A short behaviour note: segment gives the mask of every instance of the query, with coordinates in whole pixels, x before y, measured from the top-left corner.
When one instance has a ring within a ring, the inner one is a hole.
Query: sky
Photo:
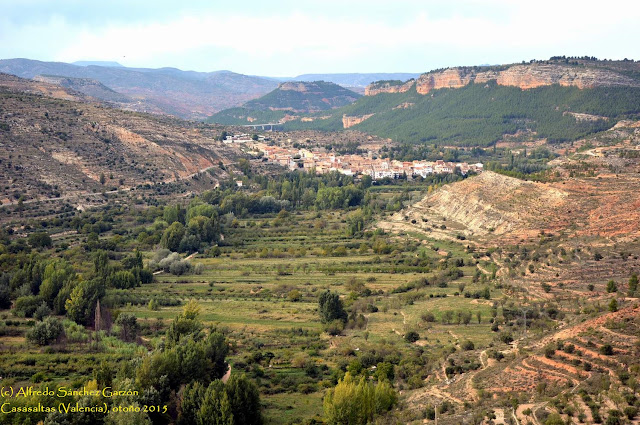
[[[26,58],[47,61],[72,62],[82,60],[116,61],[125,66],[154,68],[167,67],[199,71],[229,70],[245,74],[283,77],[311,73],[421,72],[451,66],[512,63],[559,55],[640,60],[640,2],[636,0],[579,1],[461,0],[438,1],[422,0],[264,0],[260,1],[226,0],[101,0],[0,0],[0,58]]]

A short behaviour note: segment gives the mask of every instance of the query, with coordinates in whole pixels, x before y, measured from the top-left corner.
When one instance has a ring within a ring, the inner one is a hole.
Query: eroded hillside
[[[591,237],[627,241],[633,241],[640,236],[640,183],[632,160],[625,168],[626,172],[611,173],[610,168],[612,163],[625,163],[622,159],[614,157],[607,158],[594,156],[589,159],[595,164],[599,164],[597,175],[561,178],[548,183],[529,182],[491,172],[484,172],[480,175],[440,188],[413,205],[395,214],[380,224],[381,228],[409,232],[415,231],[432,237],[453,239],[463,237],[485,244],[514,243],[518,241],[535,239],[545,233],[560,233],[567,236]],[[575,159],[559,162],[570,168],[584,159]],[[563,172],[560,168],[555,172],[559,174]]]
[[[67,198],[96,192],[133,189],[147,185],[165,184],[186,178],[210,168],[214,178],[227,175],[218,165],[232,162],[238,155],[237,151],[215,140],[221,130],[210,126],[163,117],[127,112],[88,102],[83,95],[45,82],[34,82],[3,74],[0,78],[0,142],[2,203],[6,204],[52,198]]]

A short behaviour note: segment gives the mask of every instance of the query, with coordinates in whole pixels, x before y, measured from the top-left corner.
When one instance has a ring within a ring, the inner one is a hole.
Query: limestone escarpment
[[[564,86],[575,86],[581,89],[602,86],[638,86],[637,82],[630,78],[605,69],[589,68],[581,68],[557,65],[537,64],[530,65],[517,65],[510,68],[499,73],[497,80],[497,84],[508,86],[516,86],[522,89],[528,89],[546,85],[557,84]]]
[[[343,128],[346,129],[356,125],[364,121],[374,115],[375,114],[366,114],[368,115],[356,116],[349,116],[343,115],[342,121],[343,125]]]
[[[463,68],[451,68],[440,72],[430,73],[421,75],[417,81],[416,89],[419,94],[426,94],[435,89],[446,88],[460,88],[470,83],[476,75],[472,72],[468,72]]]
[[[411,79],[406,82],[402,84],[397,84],[400,82],[391,81],[383,82],[376,82],[369,85],[365,88],[365,96],[371,96],[376,95],[382,93],[402,93],[406,92],[412,88],[415,83],[415,79]]]
[[[563,86],[574,86],[580,89],[591,88],[602,86],[607,87],[619,86],[640,87],[640,82],[629,77],[607,69],[599,68],[550,64],[533,63],[533,64],[509,66],[505,69],[486,69],[475,67],[464,67],[452,68],[423,74],[415,81],[416,91],[423,95],[435,90],[443,88],[460,88],[472,83],[484,84],[492,80],[496,81],[498,85],[517,87],[524,90],[544,86],[556,84]],[[406,91],[413,86],[414,81],[410,80],[403,85],[374,83],[367,87],[365,95],[371,96],[381,93],[394,93]]]

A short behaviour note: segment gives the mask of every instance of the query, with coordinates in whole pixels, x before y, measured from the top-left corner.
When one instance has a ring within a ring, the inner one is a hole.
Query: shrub
[[[433,313],[430,312],[426,312],[421,315],[421,319],[426,322],[430,322],[429,323],[435,322],[435,317]]]
[[[345,323],[340,320],[335,320],[331,322],[330,322],[325,325],[324,329],[328,334],[333,336],[338,335],[340,335],[344,329],[344,324]]]
[[[51,310],[45,301],[42,301],[41,305],[36,309],[33,315],[34,318],[39,321],[42,321],[43,319],[51,314]]]
[[[545,357],[550,358],[552,358],[555,354],[555,348],[551,346],[549,346],[545,348],[544,353]]]
[[[407,342],[412,343],[418,341],[420,338],[419,334],[415,331],[410,331],[405,334],[404,338]]]
[[[632,406],[628,406],[624,409],[624,414],[629,418],[627,419],[632,420],[637,416],[638,410],[636,407]]]
[[[28,341],[41,345],[47,345],[59,339],[63,333],[63,326],[59,319],[51,317],[47,317],[44,321],[36,323],[34,327],[27,332],[26,337]]]
[[[506,344],[511,344],[509,343],[513,342],[513,338],[511,334],[509,333],[501,333],[499,336],[499,338],[502,342]]]
[[[462,349],[465,350],[469,351],[474,349],[475,347],[474,343],[472,341],[468,340],[467,340],[462,343]]]
[[[16,299],[15,306],[15,310],[17,314],[26,317],[32,317],[35,312],[41,304],[42,300],[39,296],[28,295],[30,296],[23,296]]]
[[[601,346],[599,350],[601,354],[606,355],[612,355],[615,353],[611,344],[605,344]]]

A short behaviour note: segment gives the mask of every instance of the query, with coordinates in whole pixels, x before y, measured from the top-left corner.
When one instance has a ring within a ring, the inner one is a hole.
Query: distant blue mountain
[[[82,66],[93,66],[114,67],[122,67],[124,66],[118,63],[119,62],[109,61],[77,61],[72,63],[73,65]]]

